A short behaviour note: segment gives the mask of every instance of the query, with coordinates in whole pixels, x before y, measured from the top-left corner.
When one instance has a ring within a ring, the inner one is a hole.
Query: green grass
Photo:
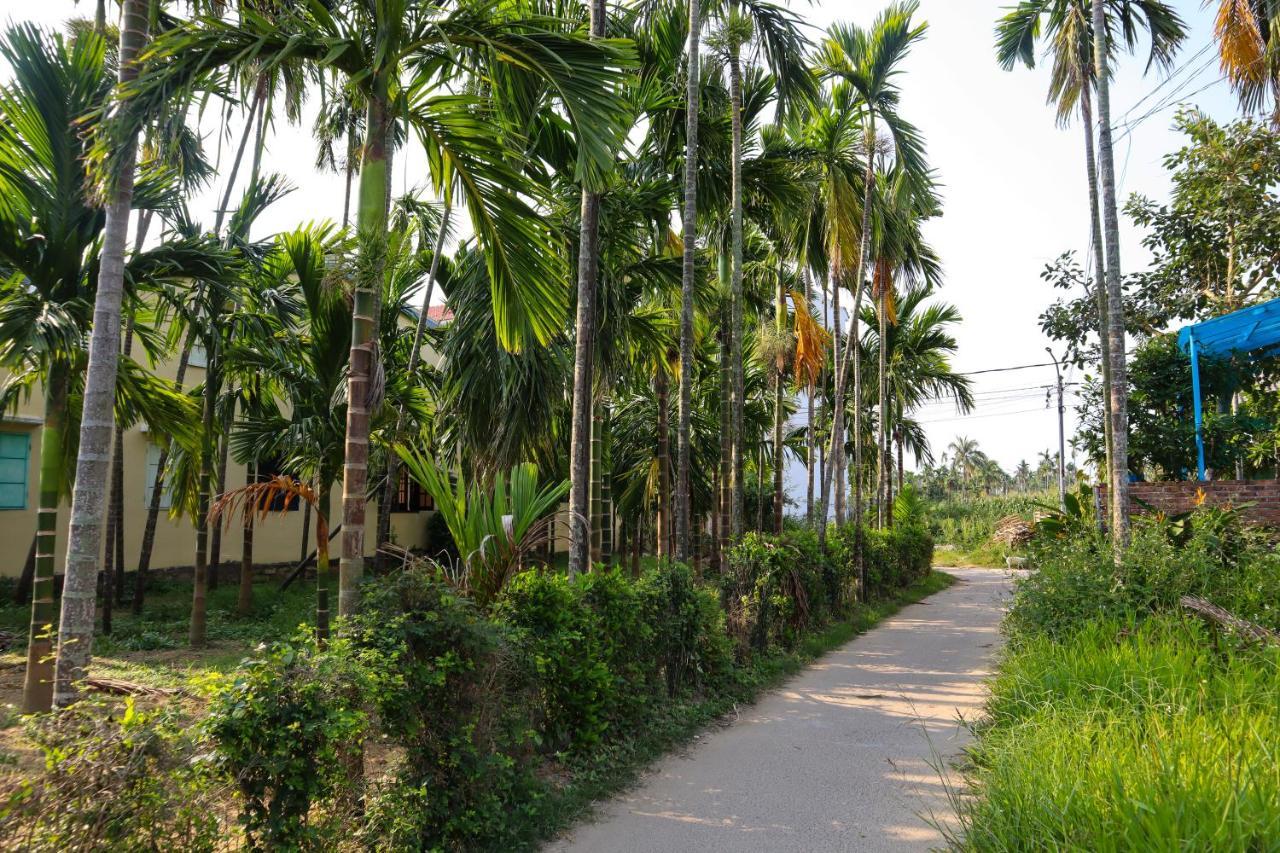
[[[848,619],[838,621],[804,636],[793,650],[759,656],[741,672],[735,687],[715,695],[656,704],[646,723],[630,737],[604,744],[585,757],[576,759],[567,768],[567,782],[550,792],[537,813],[537,825],[531,829],[541,838],[550,838],[587,814],[594,804],[631,786],[645,767],[665,753],[685,743],[718,718],[733,711],[736,705],[748,704],[819,657],[863,633],[902,608],[949,587],[955,579],[946,573],[932,572],[925,579],[888,597],[858,606]]]
[[[207,647],[196,654],[187,651],[192,588],[190,582],[159,578],[153,581],[145,599],[144,614],[135,618],[128,603],[116,608],[112,634],[106,637],[99,632],[94,640],[95,674],[164,687],[179,687],[189,675],[202,671],[229,671],[259,643],[283,640],[293,636],[301,625],[314,623],[315,594],[313,581],[299,580],[283,593],[278,591],[279,579],[267,578],[254,586],[254,612],[245,618],[236,614],[237,584],[229,577],[207,595]],[[0,629],[14,632],[20,642],[6,653],[6,661],[25,659],[25,644],[30,618],[30,607],[14,605],[10,592],[0,605]]]
[[[955,848],[978,851],[1037,850],[1280,850],[1280,649],[1244,649],[1216,639],[1199,623],[1172,613],[1139,624],[1097,620],[1061,642],[1043,636],[1018,638],[1008,651],[992,689],[988,720],[972,753],[971,797],[956,797],[965,832],[952,840]]]

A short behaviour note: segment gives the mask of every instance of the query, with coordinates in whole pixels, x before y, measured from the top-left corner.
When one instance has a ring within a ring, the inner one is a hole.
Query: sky
[[[915,48],[900,79],[902,113],[921,129],[943,190],[944,216],[927,224],[926,234],[942,260],[946,281],[939,297],[957,305],[965,321],[954,331],[960,345],[954,367],[966,373],[1048,362],[1037,316],[1060,294],[1039,278],[1044,266],[1066,250],[1075,250],[1082,260],[1090,250],[1082,129],[1077,125],[1058,128],[1052,108],[1044,104],[1049,76],[1044,68],[1004,72],[993,58],[993,24],[1012,0],[921,0],[919,17],[929,23],[927,38]],[[1212,10],[1202,8],[1202,0],[1173,0],[1190,30],[1171,79],[1154,71],[1144,76],[1145,55],[1125,59],[1112,87],[1112,116],[1117,138],[1116,163],[1120,204],[1133,192],[1164,200],[1170,183],[1161,159],[1183,144],[1171,125],[1178,104],[1193,103],[1223,121],[1236,115],[1236,103],[1220,77],[1212,41]],[[973,375],[979,405],[975,412],[962,419],[946,401],[929,405],[918,413],[937,455],[959,434],[973,439],[1007,470],[1057,444],[1056,410],[1046,405],[1045,390],[1055,379],[1051,366]],[[317,171],[311,134],[312,104],[299,128],[278,122],[264,158],[264,169],[285,174],[296,189],[261,218],[255,235],[262,236],[306,222],[342,218],[342,177]],[[0,0],[0,21],[25,20],[56,28],[69,18],[92,13],[92,3],[67,0]],[[882,4],[879,0],[828,0],[796,6],[815,41],[830,22],[840,20],[869,25]],[[1121,268],[1125,272],[1143,269],[1149,261],[1137,229],[1122,221]],[[395,164],[395,190],[398,194],[423,183],[423,160],[411,151]],[[194,202],[195,213],[211,225],[220,183]],[[235,122],[221,131],[224,165],[241,126]],[[219,123],[206,121],[207,145],[217,150]],[[1075,419],[1068,387],[1067,434],[1073,433]],[[1069,369],[1068,384],[1082,377]]]

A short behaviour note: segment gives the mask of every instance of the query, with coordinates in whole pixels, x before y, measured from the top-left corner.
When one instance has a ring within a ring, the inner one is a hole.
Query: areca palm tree
[[[55,522],[58,503],[70,493],[78,437],[65,429],[83,418],[77,410],[83,397],[86,349],[106,221],[101,209],[91,203],[91,188],[83,166],[89,144],[84,132],[95,129],[94,111],[102,108],[111,90],[104,40],[89,32],[70,42],[27,26],[9,29],[0,41],[0,51],[13,69],[13,82],[0,90],[0,262],[7,275],[0,289],[0,363],[11,372],[4,390],[6,401],[40,383],[46,399],[42,432],[31,637],[24,705],[30,712],[49,708],[54,675],[48,657],[52,646]],[[107,417],[114,412],[121,429],[141,415],[159,431],[188,439],[190,412],[168,384],[152,377],[127,356],[118,361],[116,386]],[[130,301],[143,281],[154,286],[216,273],[225,259],[205,238],[175,239],[168,235],[155,248],[134,253],[121,270]],[[161,169],[145,173],[132,200],[137,207],[153,212],[171,206],[175,185]]]
[[[727,60],[731,122],[730,301],[730,322],[728,336],[732,367],[731,468],[731,520],[734,537],[740,535],[743,522],[743,414],[744,410],[743,315],[743,250],[744,192],[743,173],[745,137],[743,77],[743,50],[759,40],[777,92],[779,109],[785,112],[797,97],[810,97],[815,91],[812,76],[805,63],[807,44],[802,34],[799,19],[785,9],[763,0],[747,0],[743,2],[730,2],[720,15],[723,23],[715,41]]]
[[[351,342],[338,615],[354,613],[363,571],[364,529],[370,422],[379,405],[377,295],[386,254],[389,133],[399,116],[426,147],[429,167],[438,176],[445,163],[457,179],[485,256],[499,338],[513,350],[536,341],[545,342],[562,327],[566,305],[559,255],[529,201],[543,194],[520,169],[528,154],[518,142],[530,106],[559,105],[568,121],[576,144],[575,175],[587,188],[599,189],[624,135],[626,115],[616,89],[632,54],[624,42],[585,38],[576,24],[481,0],[440,5],[415,4],[404,0],[377,0],[371,3],[300,4],[269,18],[247,11],[235,22],[201,16],[175,29],[154,50],[156,72],[139,87],[142,100],[166,98],[174,86],[199,83],[209,68],[252,66],[262,72],[299,59],[319,70],[340,73],[366,104],[365,143],[361,158],[357,213],[358,257]],[[446,92],[449,81],[466,77],[495,81],[464,96]]]
[[[977,441],[963,436],[957,436],[948,446],[947,450],[951,458],[951,468],[959,474],[967,485],[980,471],[987,461],[987,457],[980,449]]]
[[[889,340],[890,329],[900,321],[897,300],[899,284],[908,288],[931,288],[940,281],[940,264],[931,247],[924,241],[921,228],[923,221],[938,214],[941,208],[930,177],[923,180],[907,170],[902,163],[896,163],[885,175],[877,177],[876,183],[882,187],[873,214],[873,252],[876,260],[872,273],[873,312],[867,319],[876,329],[878,340]],[[878,378],[877,461],[877,485],[876,502],[879,522],[883,527],[893,506],[889,494],[892,480],[889,441],[895,407],[891,405],[890,392],[889,347],[879,347],[875,372]]]
[[[1106,263],[1099,198],[1097,161],[1094,146],[1093,96],[1096,78],[1091,0],[1023,0],[996,23],[997,59],[1006,71],[1019,62],[1030,68],[1035,66],[1037,41],[1045,40],[1052,63],[1048,101],[1056,106],[1059,123],[1066,124],[1078,108],[1085,135],[1085,154],[1094,260],[1099,342],[1104,386],[1110,387],[1112,341],[1108,327],[1108,299],[1105,285]],[[1168,69],[1185,34],[1185,26],[1175,10],[1162,0],[1127,2],[1106,1],[1109,51],[1122,47],[1131,53],[1137,46],[1139,32],[1145,30],[1149,37],[1148,68]],[[1109,394],[1103,398],[1107,414],[1104,420],[1108,471],[1112,471],[1113,451],[1111,401]]]
[[[864,321],[869,327],[862,346],[868,369],[874,370],[885,395],[881,408],[890,424],[886,429],[887,436],[899,444],[899,456],[905,445],[910,444],[918,460],[929,453],[927,439],[910,422],[910,413],[929,400],[951,399],[961,415],[974,409],[972,379],[954,371],[950,361],[959,346],[950,329],[962,321],[955,306],[933,300],[935,290],[929,282],[923,282],[902,293],[894,305],[895,321],[884,326],[884,338],[874,323],[880,308],[873,306],[864,307]],[[886,482],[882,500],[891,504],[891,484]],[[883,447],[884,467],[890,465],[890,448]],[[892,524],[891,513],[886,513],[885,523]],[[883,475],[886,480],[892,477],[886,469]]]
[[[113,404],[116,388],[124,278],[125,247],[134,192],[139,118],[143,115],[126,89],[139,74],[139,60],[148,35],[149,20],[147,0],[123,0],[118,55],[118,92],[116,108],[133,120],[109,122],[103,126],[118,129],[110,163],[103,170],[107,203],[96,293],[71,512],[55,674],[54,703],[60,706],[73,702],[77,694],[74,684],[82,678],[90,657],[95,615],[97,564],[107,500]]]
[[[845,262],[834,284],[851,284],[853,325],[842,353],[837,349],[833,430],[820,514],[825,519],[830,482],[843,466],[843,407],[848,365],[853,361],[854,381],[853,400],[862,400],[859,359],[850,357],[859,338],[858,319],[870,245],[872,201],[875,194],[875,164],[878,141],[878,125],[884,125],[895,156],[906,172],[923,180],[927,173],[922,145],[917,130],[899,114],[900,91],[895,81],[911,48],[925,36],[927,24],[912,21],[919,5],[913,0],[891,3],[877,18],[870,29],[839,24],[830,27],[817,61],[822,75],[842,81],[857,93],[864,137],[864,176],[858,256],[851,270]],[[854,406],[854,469],[862,471],[860,406]],[[854,519],[861,525],[862,513],[861,478],[855,480]]]

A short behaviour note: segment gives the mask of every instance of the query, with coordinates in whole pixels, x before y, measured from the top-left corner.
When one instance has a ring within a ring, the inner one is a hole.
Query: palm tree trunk
[[[828,502],[827,488],[834,488],[835,520],[838,525],[843,525],[845,514],[845,494],[843,478],[843,428],[845,420],[843,409],[843,394],[841,390],[838,397],[833,395],[830,429],[831,449],[827,456],[833,471],[825,477],[822,504],[822,515],[824,527]],[[840,282],[834,276],[831,280],[833,324],[833,369],[836,385],[841,378],[844,359],[842,340],[844,333],[840,301]],[[825,538],[825,533],[820,529],[820,538]]]
[[[111,636],[113,621],[115,574],[115,517],[112,506],[115,490],[116,468],[113,455],[110,477],[108,504],[103,546],[102,570],[99,583],[102,599],[101,632],[103,636]],[[114,433],[118,437],[120,430],[116,429]]]
[[[354,127],[349,127],[347,134],[347,145],[344,169],[344,194],[342,224],[344,230],[348,227],[350,219],[350,206],[354,173],[354,165],[356,153],[355,146]]]
[[[712,567],[718,569],[721,561],[720,518],[721,495],[720,478],[720,470],[718,466],[712,471],[711,484],[712,500],[713,508],[710,514],[710,548],[712,560]]]
[[[1106,280],[1111,373],[1110,384],[1113,453],[1111,467],[1112,537],[1119,559],[1119,549],[1128,542],[1129,516],[1127,378],[1123,296],[1121,282],[1119,235],[1112,133],[1110,118],[1108,51],[1104,3],[1095,3],[1093,7],[1095,75],[1098,95],[1099,155],[1103,202],[1102,208],[1107,254]]]
[[[590,452],[590,478],[589,482],[590,498],[590,563],[588,569],[602,560],[602,530],[603,518],[601,473],[603,468],[602,449],[603,418],[601,412],[601,403],[596,403],[593,407],[591,423]]]
[[[301,537],[301,544],[299,562],[306,561],[309,555],[309,536],[311,521],[312,509],[310,503],[304,501],[303,512],[303,527]]]
[[[451,203],[446,197],[439,228],[435,241],[421,308],[415,329],[414,340],[406,373],[410,376],[415,376],[421,357],[421,350],[427,324],[430,305],[438,274],[440,258],[452,211]],[[377,544],[379,549],[390,539],[390,520],[392,504],[398,489],[400,470],[400,459],[397,453],[388,453],[386,483],[380,503],[377,528]],[[394,435],[398,437],[404,427],[404,409],[402,405],[398,413]]]
[[[887,524],[887,492],[889,484],[887,432],[888,411],[887,402],[887,371],[888,291],[891,286],[891,279],[886,275],[880,285],[878,313],[878,386],[879,416],[877,420],[877,491],[876,496],[878,525],[883,529]]]
[[[215,423],[214,394],[212,390],[218,384],[216,375],[219,369],[216,360],[210,359],[206,373],[206,390],[203,396],[203,407],[199,482],[195,524],[196,528],[196,539],[194,561],[192,603],[189,632],[189,642],[192,648],[201,648],[206,644],[207,624],[207,600],[209,541],[209,512],[212,475],[212,461]]]
[[[805,516],[809,523],[813,524],[813,511],[815,479],[814,475],[815,459],[815,448],[814,387],[810,386],[806,393],[807,417],[806,442],[806,493]]]
[[[777,364],[775,372],[773,440],[773,510],[774,532],[781,534],[783,523],[783,430],[784,425],[783,408],[784,390],[783,392],[784,372],[781,364]],[[781,274],[778,279],[775,308],[778,336],[780,341],[786,328],[786,309],[785,294]]]
[[[72,502],[55,678],[54,703],[62,707],[77,698],[76,683],[83,678],[91,656],[94,625],[94,595],[106,497],[117,367],[119,358],[125,246],[133,195],[137,134],[132,134],[125,142],[118,159],[106,214],[83,400],[79,447]],[[117,72],[121,90],[138,76],[137,60],[147,39],[148,3],[143,0],[123,0]]]
[[[615,531],[610,470],[611,466],[610,461],[610,433],[611,421],[609,409],[606,405],[603,410],[601,424],[600,471],[598,475],[601,506],[600,533],[601,541],[601,559],[606,567],[612,566],[615,546],[614,541]]]
[[[344,454],[342,545],[339,569],[338,616],[349,617],[357,613],[364,566],[366,502],[372,394],[378,336],[377,300],[381,290],[387,245],[388,145],[391,120],[387,79],[381,78],[374,82],[374,93],[368,104],[365,145],[360,176],[358,216],[358,241],[361,258],[353,303],[351,348],[349,361],[348,400]]]
[[[1086,140],[1086,160],[1089,189],[1090,218],[1095,270],[1095,298],[1097,308],[1101,366],[1103,385],[1109,392],[1103,394],[1104,408],[1104,439],[1106,467],[1109,477],[1112,470],[1114,452],[1112,410],[1110,395],[1111,381],[1109,314],[1106,281],[1105,249],[1100,218],[1097,165],[1094,147],[1094,121],[1090,86],[1084,86],[1081,91],[1080,105]]]
[[[658,507],[656,531],[656,550],[659,560],[671,557],[671,536],[672,532],[669,424],[669,386],[665,363],[659,365],[655,373],[655,392],[657,404],[657,433],[656,460],[658,467]]]
[[[131,608],[134,615],[141,615],[143,606],[145,588],[149,573],[149,565],[154,546],[155,537],[161,501],[165,486],[164,476],[173,443],[167,440],[163,445],[159,455],[146,516],[138,566],[134,581],[134,593]],[[182,390],[196,331],[193,326],[187,333],[179,359],[175,377],[175,385],[178,390]]]
[[[249,139],[255,134],[255,119],[265,100],[265,94],[260,86],[255,93],[245,124],[229,174],[228,181],[215,216],[214,234],[219,234],[223,223],[230,208],[230,201],[238,174]]]
[[[39,496],[27,662],[23,693],[23,714],[49,711],[53,700],[54,668],[52,659],[54,620],[54,559],[60,486],[63,478],[62,463],[63,434],[66,428],[69,373],[69,366],[60,359],[51,364],[45,390],[45,412],[40,441]]]
[[[242,534],[243,540],[236,613],[243,617],[250,615],[253,608],[253,556],[255,513],[251,511],[245,511],[243,518]],[[256,483],[258,479],[258,470],[256,461],[251,461],[246,470],[247,483]]]
[[[742,166],[743,152],[742,93],[742,75],[739,48],[736,39],[731,46],[729,59],[732,141],[731,239],[732,243],[731,298],[733,392],[732,399],[732,530],[735,541],[742,536],[744,505],[744,369],[742,343],[743,334],[743,208]]]
[[[330,514],[331,490],[330,482],[333,478],[326,471],[321,477],[316,511],[317,567],[317,593],[316,632],[317,640],[322,644],[326,643],[330,635],[330,617],[329,590],[331,582],[331,561],[329,551],[329,529],[327,520]]]
[[[23,606],[29,604],[32,585],[34,580],[37,537],[33,535],[27,556],[17,583],[15,584],[12,602],[15,606]]]
[[[903,489],[904,477],[904,434],[900,427],[895,432],[897,448],[897,464],[898,492],[901,493]]]
[[[216,494],[220,495],[226,491],[226,479],[229,451],[228,437],[233,425],[234,408],[229,406],[217,435],[218,461],[214,483]],[[223,530],[223,524],[215,524],[211,531],[209,570],[209,590],[217,589],[221,562],[221,550]]]
[[[641,554],[643,533],[644,533],[640,517],[637,517],[632,529],[631,556],[631,576],[634,578],[639,578],[641,573]]]
[[[721,309],[720,394],[720,450],[719,471],[720,492],[718,496],[719,524],[719,536],[718,549],[720,557],[719,571],[727,570],[727,557],[733,530],[733,480],[732,389],[731,344],[732,330],[730,326],[731,308],[725,304]]]
[[[599,271],[599,226],[601,195],[584,187],[582,191],[578,270],[570,460],[570,542],[568,560],[568,574],[571,579],[589,568],[589,562],[598,558],[598,547],[595,537],[596,520],[593,489],[596,454],[592,428],[595,405],[593,392],[596,319],[596,294]],[[590,34],[593,39],[604,37],[605,7],[603,0],[590,0]]]
[[[895,415],[895,429],[886,433],[885,444],[882,450],[882,458],[884,467],[886,471],[885,478],[885,528],[892,528],[894,521],[893,509],[894,499],[894,460],[892,448],[894,431],[896,433],[896,412]]]
[[[115,582],[114,584],[115,604],[122,605],[124,601],[125,572],[124,553],[125,528],[123,472],[124,463],[123,432],[117,431],[113,456],[113,465],[117,465],[121,472],[119,476],[113,476],[111,513],[115,520],[114,525]]]
[[[695,377],[694,352],[694,296],[696,281],[697,232],[697,174],[700,97],[700,39],[701,27],[700,4],[697,0],[688,0],[688,37],[686,71],[686,131],[684,173],[682,298],[680,320],[680,373],[677,438],[677,480],[675,498],[675,555],[677,560],[684,561],[690,557],[691,515],[691,436],[692,384]]]
[[[111,467],[111,502],[108,512],[108,527],[106,538],[107,557],[105,561],[108,572],[114,569],[111,587],[114,595],[113,605],[123,604],[125,579],[124,552],[124,504],[123,471],[124,465],[123,430],[117,429],[114,434],[113,453]],[[137,218],[137,231],[134,244],[134,254],[140,252],[150,220],[145,211],[140,211]],[[131,317],[126,326],[122,351],[125,358],[131,355],[133,340],[133,321]],[[104,635],[110,632],[109,624],[111,620],[112,605],[104,605]]]

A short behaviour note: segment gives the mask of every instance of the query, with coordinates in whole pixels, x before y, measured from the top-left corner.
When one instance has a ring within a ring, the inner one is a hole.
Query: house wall
[[[18,576],[23,568],[35,530],[38,493],[39,426],[7,419],[0,421],[0,432],[28,432],[31,437],[26,508],[18,510],[0,510],[0,576]],[[146,517],[147,470],[145,461],[151,436],[134,428],[124,436],[124,522],[126,571],[137,569]],[[299,560],[304,512],[300,510],[270,517],[255,525],[254,560],[260,564],[280,563]],[[157,523],[151,566],[158,569],[193,565],[194,560],[195,528],[186,518],[172,519],[162,510]],[[424,547],[428,512],[392,514],[392,540],[404,548]],[[238,518],[223,530],[222,561],[238,563],[242,554],[243,530]],[[65,501],[58,514],[56,566],[60,574],[65,562],[70,501]],[[376,536],[377,501],[370,501],[366,517],[366,543],[371,557]],[[228,462],[228,487],[234,489],[247,484],[247,472],[244,465]],[[341,518],[341,483],[333,488],[331,518]],[[313,518],[308,548],[315,548],[315,527]],[[336,550],[339,539],[332,541]]]
[[[1169,514],[1174,514],[1189,511],[1198,504],[1200,491],[1204,492],[1204,503],[1211,506],[1239,506],[1246,503],[1254,504],[1242,511],[1245,519],[1255,525],[1280,527],[1280,480],[1258,480],[1252,481],[1219,480],[1211,481],[1138,482],[1130,484],[1130,511],[1138,515],[1150,511],[1143,503]],[[1108,504],[1106,485],[1097,487],[1105,506]]]
[[[36,384],[29,398],[19,400],[16,411],[5,411],[0,418],[0,433],[23,433],[31,436],[27,468],[27,505],[20,509],[0,509],[0,577],[20,576],[36,529],[41,425],[43,418],[43,388]],[[148,445],[164,437],[150,436],[142,427],[128,429],[124,437],[124,547],[126,572],[137,569],[146,517],[147,461]],[[254,561],[258,564],[295,562],[300,558],[303,514],[301,510],[273,516],[255,526]],[[163,510],[158,520],[150,567],[157,569],[191,566],[194,562],[195,528],[186,518],[170,519]],[[392,540],[403,548],[425,547],[428,512],[391,514]],[[221,562],[238,563],[242,556],[243,530],[238,518],[222,533]],[[58,574],[64,568],[70,510],[68,496],[59,510],[55,562]],[[365,543],[370,557],[375,551],[378,501],[367,504]],[[229,459],[227,471],[228,488],[234,489],[247,484],[247,468]],[[189,388],[204,381],[205,369],[194,363],[189,365],[183,383]],[[331,520],[341,519],[341,482],[333,485]],[[156,375],[172,380],[176,378],[176,360],[155,366]],[[429,348],[424,348],[423,357],[428,364],[439,364],[439,357]],[[315,527],[313,518],[308,547],[315,548]],[[341,537],[331,543],[336,557]],[[402,318],[402,325],[412,325],[410,317]]]

